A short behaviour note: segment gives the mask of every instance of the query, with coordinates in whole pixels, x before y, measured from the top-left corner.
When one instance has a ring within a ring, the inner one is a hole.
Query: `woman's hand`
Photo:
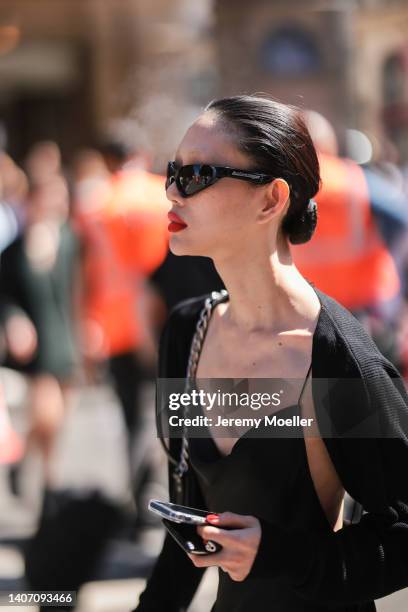
[[[220,552],[207,555],[196,555],[187,553],[193,564],[197,567],[219,566],[230,575],[231,579],[235,581],[243,581],[249,574],[257,553],[261,537],[261,526],[259,521],[255,516],[237,514],[230,512],[225,512],[218,515],[208,515],[207,520],[215,526],[197,526],[197,531],[204,540],[211,540],[220,544],[223,548]],[[226,526],[237,528],[228,530],[216,527]]]

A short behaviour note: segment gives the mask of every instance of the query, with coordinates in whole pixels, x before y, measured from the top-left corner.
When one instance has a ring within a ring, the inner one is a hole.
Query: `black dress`
[[[236,442],[229,455],[222,455],[210,434],[206,437],[190,438],[189,443],[191,464],[197,476],[208,508],[213,512],[231,511],[238,514],[259,516],[290,528],[313,528],[314,532],[325,531],[330,527],[317,495],[309,469],[305,444],[300,427],[291,427],[285,431],[281,430],[281,435],[273,439],[262,437],[262,431],[249,430]],[[312,612],[332,610],[356,610],[356,607],[332,607],[305,600],[287,585],[283,579],[274,581],[253,577],[241,582],[233,581],[228,574],[219,568],[219,581],[216,601],[210,612],[246,612],[251,609],[260,612],[275,610],[279,612]],[[300,415],[300,399],[307,380],[307,374],[297,404],[289,406],[272,413],[284,418]]]

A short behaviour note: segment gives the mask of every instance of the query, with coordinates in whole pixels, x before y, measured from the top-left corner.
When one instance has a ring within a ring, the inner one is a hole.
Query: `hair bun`
[[[316,200],[310,199],[306,207],[303,211],[301,215],[291,219],[290,225],[287,229],[288,237],[291,244],[301,244],[310,240],[314,232],[317,225],[317,220],[318,216],[317,211],[317,205]]]

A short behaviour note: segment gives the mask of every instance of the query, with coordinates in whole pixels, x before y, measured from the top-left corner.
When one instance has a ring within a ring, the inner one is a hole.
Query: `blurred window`
[[[322,55],[314,34],[296,25],[286,25],[274,30],[268,34],[261,45],[261,61],[264,68],[268,71],[276,75],[281,76],[296,77],[300,75],[308,75],[322,71],[323,63]]]
[[[385,105],[401,102],[405,100],[406,80],[408,77],[408,66],[404,66],[404,57],[399,53],[393,54],[386,59],[383,68],[383,93]]]

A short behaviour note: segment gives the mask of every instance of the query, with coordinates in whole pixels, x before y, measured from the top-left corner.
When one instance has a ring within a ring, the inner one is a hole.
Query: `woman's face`
[[[259,187],[248,182],[231,178],[222,178],[212,185],[190,197],[184,198],[179,192],[174,181],[167,190],[167,198],[172,204],[171,210],[188,225],[177,232],[170,232],[170,250],[176,255],[190,255],[207,256],[216,260],[230,256],[250,246],[260,231],[260,226],[256,221],[268,185]],[[254,169],[254,165],[248,156],[238,150],[232,138],[213,113],[207,112],[200,116],[188,130],[177,149],[175,160],[178,166],[192,164],[208,164],[216,166],[226,166],[244,170]]]

